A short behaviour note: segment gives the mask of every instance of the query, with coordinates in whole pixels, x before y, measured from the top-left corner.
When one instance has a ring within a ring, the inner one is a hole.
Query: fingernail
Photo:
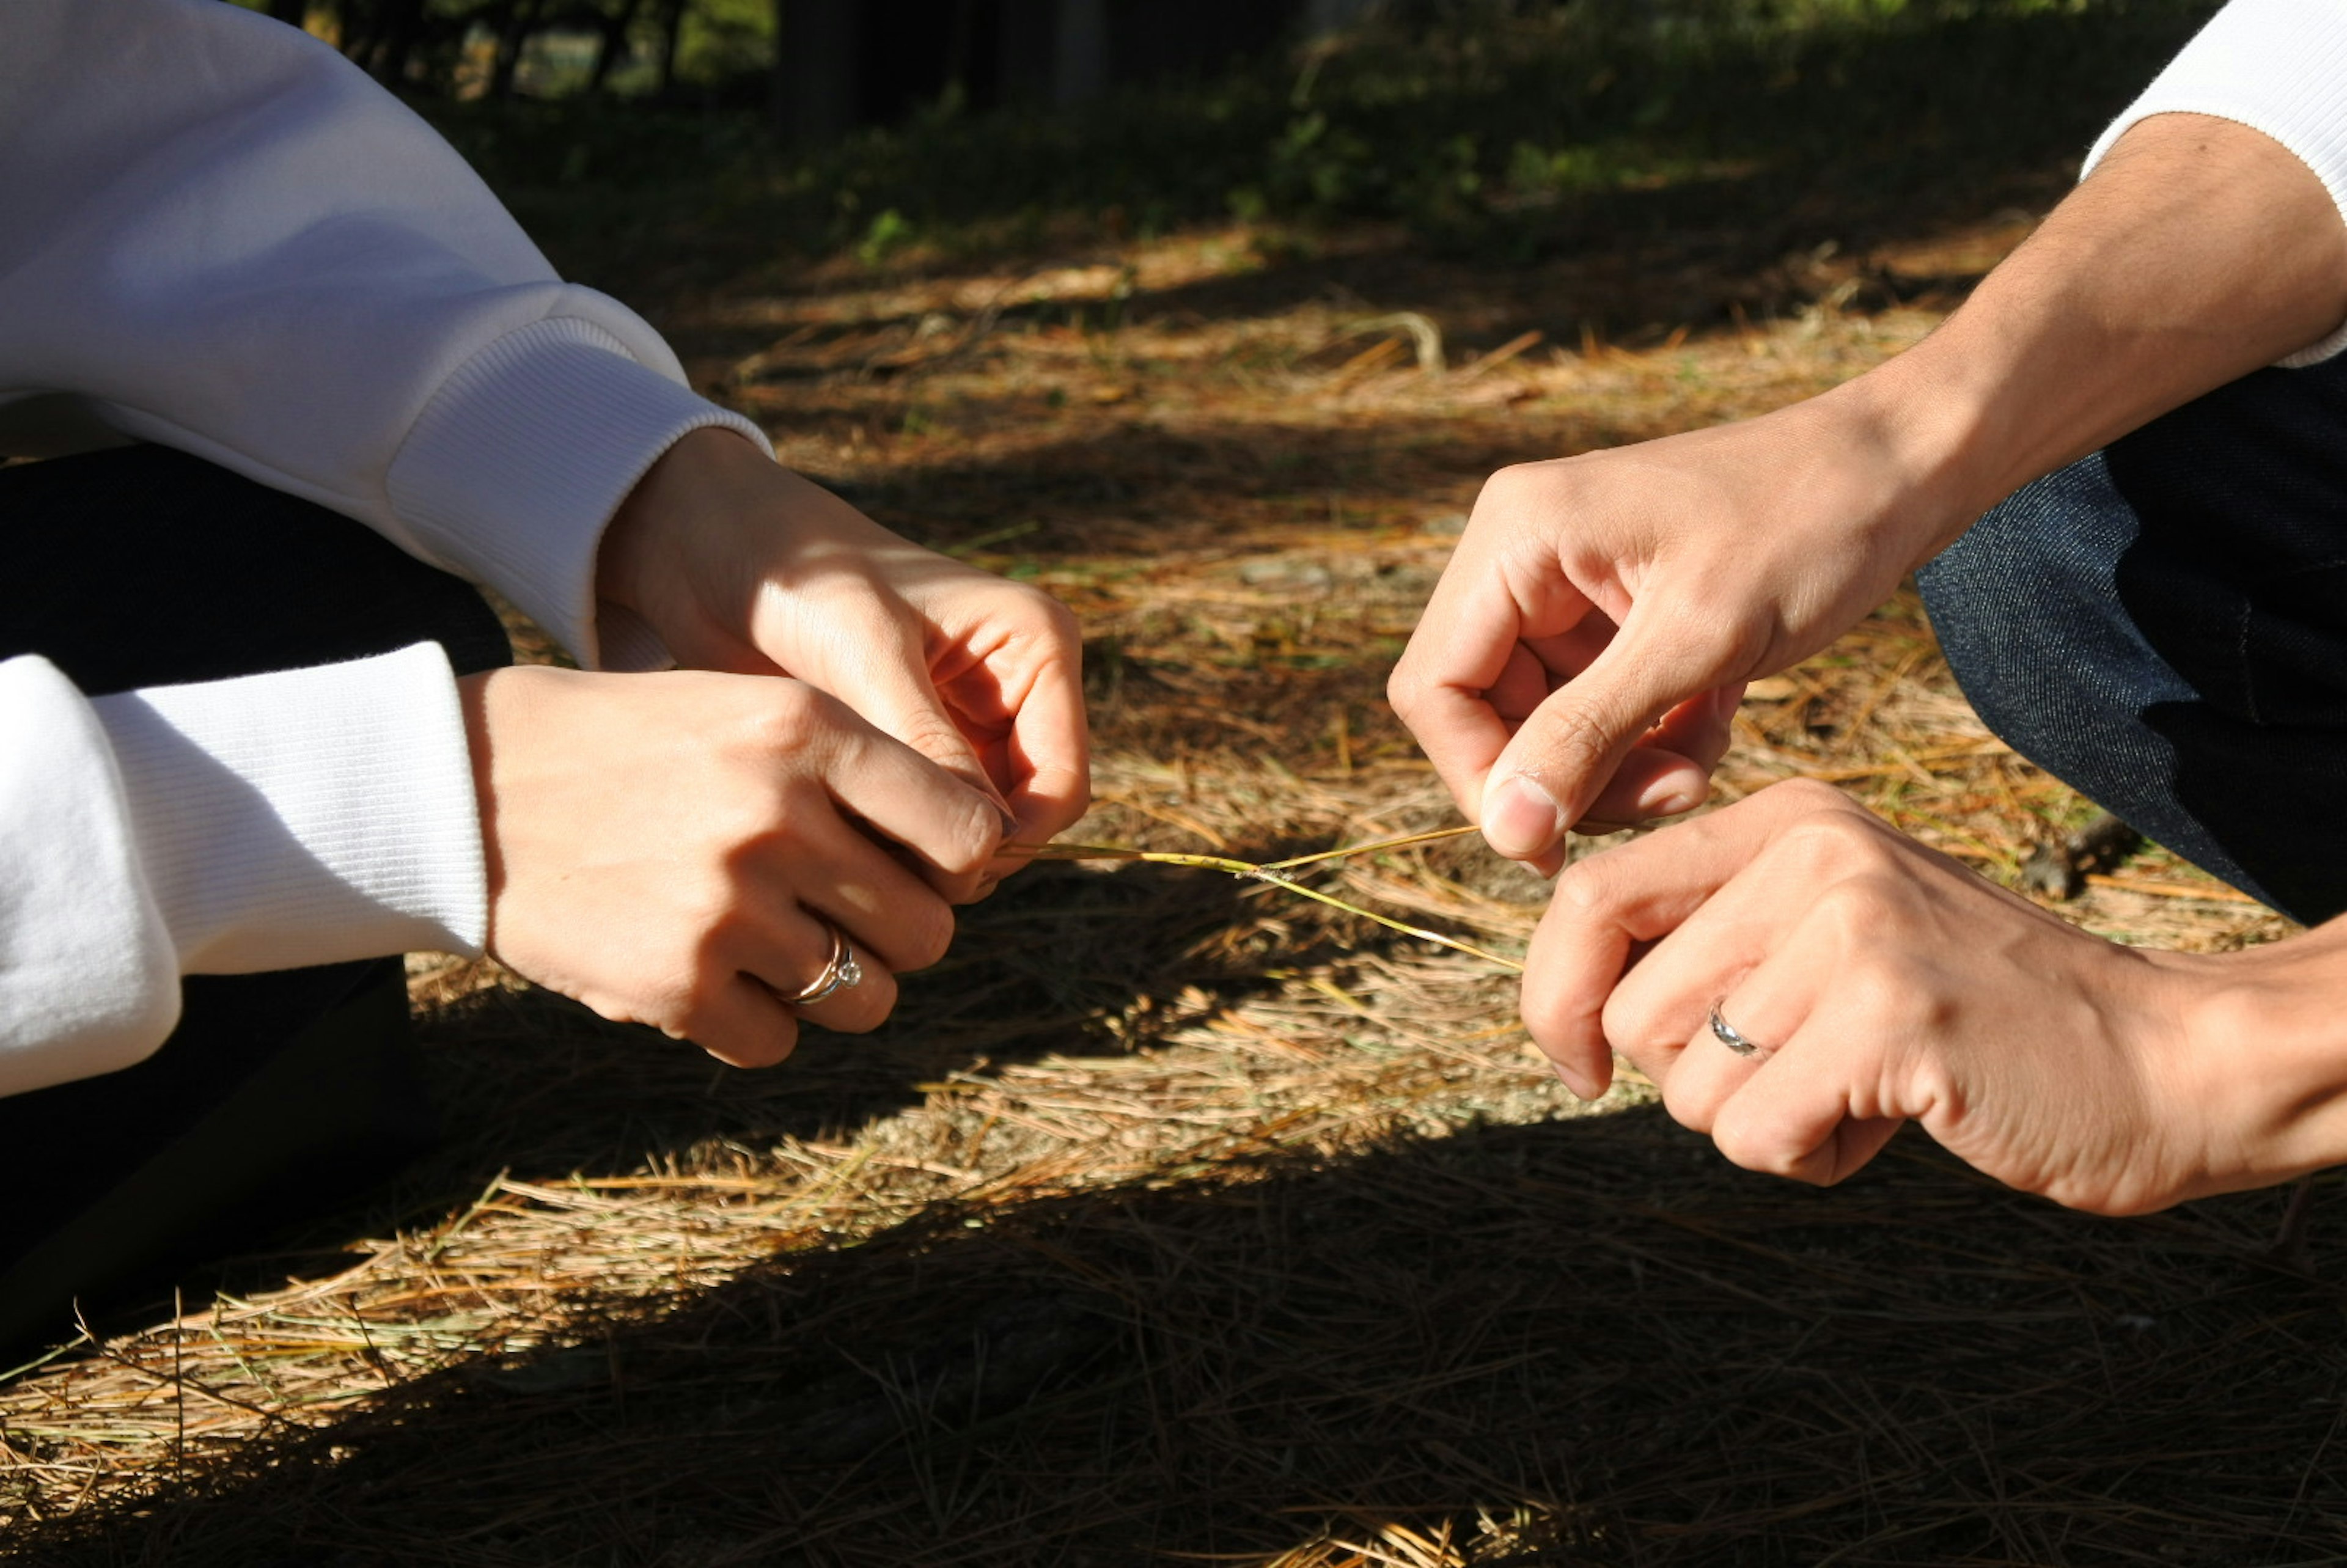
[[[1584,1102],[1598,1099],[1600,1091],[1588,1080],[1563,1062],[1551,1061],[1553,1071],[1568,1090]]]
[[[1483,809],[1482,835],[1493,849],[1513,859],[1533,856],[1554,843],[1565,826],[1557,801],[1541,784],[1527,775],[1516,774],[1501,783]]]
[[[1637,797],[1635,807],[1641,819],[1675,815],[1690,810],[1700,802],[1701,796],[1682,784],[1658,781]]]

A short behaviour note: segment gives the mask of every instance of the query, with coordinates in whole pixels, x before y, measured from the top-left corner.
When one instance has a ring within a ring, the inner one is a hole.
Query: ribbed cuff
[[[182,973],[245,973],[417,950],[478,952],[485,938],[487,891],[466,733],[451,671],[439,645],[425,642],[389,655],[336,665],[191,685],[145,689],[92,703],[112,743],[148,886],[169,932]]]
[[[123,1068],[145,1057],[166,1038],[178,1017],[180,988],[171,943],[142,879],[128,807],[107,734],[81,693],[46,660],[26,656],[0,662],[0,1096]]]
[[[2090,173],[2121,135],[2143,119],[2168,112],[2198,114],[2235,121],[2269,136],[2293,153],[2319,177],[2347,221],[2347,11],[2331,0],[2232,0],[2096,142],[2081,175]],[[2347,322],[2323,339],[2277,362],[2287,368],[2321,363],[2347,348]]]
[[[594,590],[598,547],[605,526],[639,479],[675,441],[695,429],[721,425],[771,450],[757,426],[627,356],[618,338],[582,318],[557,316],[535,323],[487,344],[447,378],[419,415],[385,477],[391,502],[401,521],[437,559],[502,591],[591,669],[603,664]]]

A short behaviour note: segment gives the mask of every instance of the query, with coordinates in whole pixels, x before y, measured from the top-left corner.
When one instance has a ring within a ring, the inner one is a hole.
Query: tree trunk
[[[501,100],[512,97],[519,60],[529,36],[537,30],[544,10],[543,0],[518,0],[506,11],[506,23],[499,35],[488,89],[488,97]]]
[[[423,28],[425,0],[378,0],[385,13],[383,39],[374,71],[379,82],[395,90],[405,86],[408,65]]]
[[[857,0],[777,0],[775,87],[775,128],[787,142],[809,147],[832,140],[853,128],[856,118],[856,61],[859,25]]]
[[[640,7],[641,0],[620,0],[616,11],[601,16],[601,35],[587,89],[591,94],[601,93],[611,70],[629,54],[628,35]]]
[[[670,97],[673,88],[682,28],[690,0],[661,0],[661,34],[657,94],[663,100]]]

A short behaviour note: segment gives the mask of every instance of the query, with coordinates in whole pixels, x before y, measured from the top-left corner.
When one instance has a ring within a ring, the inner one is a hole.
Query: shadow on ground
[[[17,1544],[62,1563],[1039,1564],[1261,1560],[1318,1539],[1453,1541],[1473,1563],[1731,1564],[2332,1562],[2347,1551],[2347,1488],[2320,1459],[2342,1419],[2342,1240],[2319,1227],[2315,1276],[2285,1275],[2258,1260],[2254,1239],[2277,1211],[2270,1194],[2127,1224],[2075,1217],[1981,1183],[1911,1134],[1845,1188],[1816,1194],[1735,1172],[1652,1111],[1527,1126],[1472,1126],[1339,1160],[1234,1164],[1214,1176],[989,1209],[948,1204],[866,1244],[763,1269],[650,1319],[614,1318],[580,1346],[516,1364],[473,1364],[423,1377],[327,1432],[257,1444],[230,1466],[76,1533],[20,1529]]]

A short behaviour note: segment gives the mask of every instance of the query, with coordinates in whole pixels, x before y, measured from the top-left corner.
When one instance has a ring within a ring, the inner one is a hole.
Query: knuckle
[[[1493,472],[1484,482],[1476,503],[1475,512],[1512,510],[1535,501],[1552,482],[1553,469],[1546,464],[1534,462],[1508,465]]]
[[[1833,786],[1819,780],[1798,777],[1783,781],[1770,787],[1770,794],[1779,804],[1803,812],[1836,811],[1849,806],[1848,797]]]
[[[1779,1142],[1766,1135],[1758,1129],[1733,1118],[1722,1117],[1711,1130],[1712,1142],[1724,1158],[1740,1168],[1764,1174],[1788,1175],[1795,1162],[1787,1155]]]
[[[1673,1072],[1664,1079],[1663,1099],[1665,1110],[1680,1125],[1699,1134],[1712,1134],[1718,1106],[1716,1096],[1688,1087],[1689,1074]]]
[[[1709,1133],[1722,1156],[1737,1167],[1758,1173],[1829,1186],[1837,1179],[1829,1168],[1821,1172],[1807,1149],[1799,1146],[1787,1130],[1750,1117],[1736,1115],[1732,1103],[1717,1117]]]
[[[867,1033],[880,1027],[891,1015],[898,999],[894,979],[884,971],[868,974],[865,982],[848,994],[835,1012],[828,1012],[819,1022],[836,1032],[855,1034]]]
[[[803,746],[830,720],[831,700],[811,685],[794,680],[765,680],[770,688],[750,715],[753,743],[766,750],[786,750]]]
[[[1560,921],[1581,920],[1595,923],[1607,922],[1627,903],[1636,886],[1636,878],[1630,874],[1641,841],[1633,841],[1572,862],[1556,876],[1550,914]]]
[[[1604,761],[1613,748],[1615,733],[1628,733],[1632,727],[1625,716],[1617,723],[1612,716],[1583,706],[1573,705],[1553,710],[1542,723],[1543,748],[1559,760],[1569,773],[1575,774],[1593,769]]]
[[[1042,635],[1049,643],[1061,648],[1074,648],[1081,644],[1081,624],[1078,617],[1069,606],[1049,594],[1026,585],[1019,585],[1032,611],[1040,620]]]
[[[968,798],[957,804],[932,851],[939,869],[955,877],[973,876],[991,859],[1002,839],[1005,825],[990,802],[970,791],[965,792]]]
[[[1879,865],[1880,844],[1862,823],[1842,813],[1803,815],[1776,836],[1781,850],[1814,874],[1850,872]]]
[[[900,723],[900,733],[892,736],[916,753],[952,774],[958,768],[967,770],[971,766],[969,744],[958,729],[942,714],[924,708],[905,715]]]
[[[1422,719],[1428,715],[1439,679],[1428,670],[1432,657],[1428,642],[1414,635],[1388,675],[1385,689],[1387,700],[1398,716],[1415,732]]]
[[[938,962],[946,956],[955,933],[956,922],[951,907],[942,899],[927,897],[897,912],[893,968],[907,970],[923,968]]]
[[[1815,894],[1811,907],[1811,916],[1824,919],[1847,935],[1862,935],[1877,927],[1884,912],[1880,891],[1875,878],[1862,874],[1840,877],[1825,885]]]

